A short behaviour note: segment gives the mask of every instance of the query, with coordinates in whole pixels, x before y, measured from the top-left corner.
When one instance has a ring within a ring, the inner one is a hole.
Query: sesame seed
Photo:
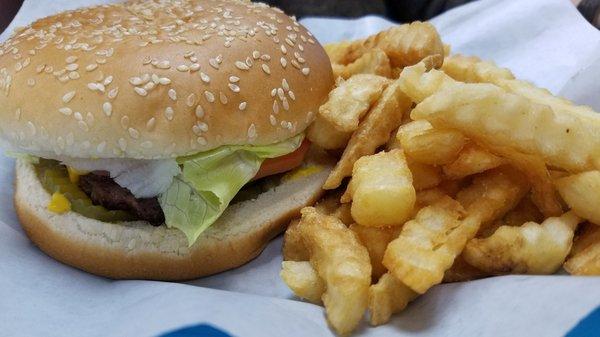
[[[204,94],[207,101],[211,103],[215,101],[215,99],[214,94],[209,91],[205,91]]]
[[[107,86],[112,83],[113,79],[113,76],[108,76],[104,79],[103,83],[106,87]]]
[[[146,129],[150,131],[152,131],[154,128],[156,123],[156,119],[153,117],[151,118],[150,118],[146,124]]]
[[[135,87],[134,89],[137,94],[141,96],[147,96],[147,91],[144,89],[139,87]]]
[[[252,67],[253,63],[252,59],[249,57],[247,57],[245,61],[245,62],[248,67]]]
[[[137,86],[142,84],[142,79],[139,77],[133,77],[129,79],[129,81],[132,85]]]
[[[269,66],[266,64],[262,64],[261,66],[263,71],[267,74],[271,74]]]
[[[249,70],[249,66],[245,63],[240,61],[236,61],[235,64],[236,67],[241,70]]]
[[[282,87],[285,91],[289,91],[290,89],[289,90],[289,85],[286,79],[283,79],[282,82]]]
[[[270,55],[266,54],[263,54],[260,58],[262,59],[260,60],[266,61],[270,61],[271,58]]]
[[[193,107],[196,101],[196,95],[193,93],[189,95],[188,96],[186,99],[186,103],[188,107]]]
[[[280,60],[281,66],[284,68],[286,68],[287,64],[287,60],[283,57],[281,57]]]
[[[294,45],[294,44],[290,39],[286,38],[285,41],[288,45],[293,47]]]
[[[171,80],[169,78],[165,77],[161,78],[160,77],[159,83],[162,85],[167,85],[171,83]]]
[[[76,63],[72,63],[70,64],[69,64],[64,68],[68,71],[74,71],[78,69],[79,67],[80,66]]]
[[[278,114],[279,112],[279,105],[277,100],[274,100],[272,109],[275,114]]]
[[[228,101],[227,97],[223,92],[219,92],[219,98],[221,103],[225,105],[226,103],[227,105]]]
[[[239,110],[243,110],[242,111],[246,109],[247,103],[248,102],[243,101],[245,102],[241,102],[239,105]]]
[[[152,61],[150,58],[145,58],[142,63],[144,65],[150,64]]]
[[[269,118],[270,120],[271,125],[275,126],[277,123],[277,121],[274,115],[271,114]]]
[[[288,94],[291,99],[294,100],[296,99],[295,96],[294,92],[290,90],[289,92],[288,90]]]
[[[291,63],[296,69],[300,69],[301,67],[299,63],[294,59],[293,60],[292,58]]]
[[[31,78],[30,77],[27,81],[27,85],[31,87],[33,87],[34,86],[36,82],[35,83],[35,79]]]
[[[75,112],[73,115],[76,120],[81,121],[83,120],[83,117],[81,113],[79,112]]]
[[[167,107],[164,113],[167,120],[169,121],[173,120],[174,116],[174,111],[172,107]]]
[[[197,124],[199,129],[204,132],[208,131],[208,125],[205,123],[201,122]]]
[[[105,102],[102,107],[105,114],[105,115],[110,117],[112,113],[112,104],[109,102]]]
[[[143,88],[148,91],[152,90],[156,85],[154,82],[147,82],[144,86]]]
[[[112,89],[108,92],[108,98],[110,99],[114,99],[118,94],[119,88],[117,87]]]
[[[271,97],[275,97],[275,96],[277,93],[277,88],[275,88],[271,90]]]
[[[253,125],[252,123],[248,129],[247,135],[248,133],[248,138],[252,139],[256,138],[257,135],[256,128],[254,124]]]
[[[152,79],[153,83],[158,84],[160,83],[160,78],[158,77],[159,76],[153,73],[151,76],[151,81]]]
[[[41,64],[37,66],[36,69],[36,73],[40,73],[44,70],[45,66],[45,64]]]
[[[80,78],[80,74],[76,71],[73,71],[68,74],[68,76],[69,78],[75,80]]]
[[[63,108],[59,108],[59,112],[65,115],[67,115],[67,116],[72,114],[72,110],[70,108],[66,107],[61,107]]]
[[[130,121],[130,118],[127,116],[123,116],[120,121],[120,123],[123,129],[127,129],[129,125]]]
[[[252,53],[252,57],[256,60],[260,57],[260,52],[256,50],[255,49]]]
[[[131,138],[136,139],[138,139],[140,135],[139,131],[133,128],[129,128],[128,131],[129,134]]]
[[[198,137],[197,140],[197,142],[201,145],[206,145],[207,143],[206,139],[202,137]]]
[[[206,83],[209,83],[210,81],[210,77],[206,74],[204,72],[200,72],[200,76],[202,81]]]
[[[230,75],[229,80],[231,83],[235,83],[239,81],[240,79],[239,77],[235,76],[231,76]]]
[[[277,88],[277,94],[280,100],[282,100],[286,97],[284,97],[284,92],[282,88]]]
[[[219,69],[219,65],[216,59],[211,58],[210,60],[209,58],[209,65],[218,70]]]
[[[199,126],[196,123],[192,128],[192,132],[196,135],[200,135],[202,131],[201,131]]]
[[[280,45],[280,49],[283,55],[284,53],[284,55],[287,54],[287,47],[286,49],[285,45],[281,44],[283,45]]]
[[[308,67],[304,68],[301,70],[304,75],[309,75],[310,71],[310,68],[306,68]]]
[[[77,61],[78,60],[77,56],[69,56],[65,59],[66,63],[73,63]]]
[[[289,104],[287,98],[284,97],[282,101],[282,103],[284,110],[288,111],[289,109]]]
[[[106,59],[102,58],[97,58],[96,61],[96,63],[100,64],[104,64],[106,63]]]
[[[182,72],[187,72],[189,69],[190,68],[186,65],[182,65],[184,64],[178,66],[177,65],[176,70]]]
[[[76,93],[76,91],[70,91],[63,95],[62,99],[64,103],[68,103],[72,100]]]
[[[199,70],[200,68],[200,64],[196,63],[193,64],[189,67],[190,71],[194,72]]]
[[[175,90],[173,89],[169,89],[168,91],[168,95],[171,100],[176,101],[177,99],[177,94]]]
[[[240,92],[240,87],[238,85],[231,83],[230,82],[229,87],[232,90],[230,91],[236,92],[234,93]]]
[[[201,105],[197,105],[196,109],[195,110],[195,114],[197,118],[203,118],[205,114],[203,107]]]
[[[170,66],[170,62],[166,60],[158,62],[157,62],[155,66],[160,69],[168,69],[172,66]]]

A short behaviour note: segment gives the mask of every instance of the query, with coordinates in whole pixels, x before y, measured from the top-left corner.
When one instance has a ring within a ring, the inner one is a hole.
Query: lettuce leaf
[[[254,177],[265,159],[278,157],[292,152],[299,148],[305,135],[301,134],[282,142],[264,146],[223,146],[216,149],[191,156],[178,158],[177,161],[183,166],[182,173],[174,178],[172,185],[158,198],[165,216],[165,222],[168,227],[180,229],[186,236],[190,246],[196,241],[200,234],[218,219],[240,189]]]

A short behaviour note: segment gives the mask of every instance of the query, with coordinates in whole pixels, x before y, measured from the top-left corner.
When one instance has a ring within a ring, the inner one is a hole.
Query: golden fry
[[[467,143],[467,139],[460,133],[456,131],[444,129],[435,129],[427,121],[414,121],[400,127],[396,137],[400,139],[401,146],[407,156],[412,160],[423,164],[438,165],[448,164],[456,159],[463,146]]]
[[[390,133],[398,127],[402,119],[403,114],[410,109],[412,103],[408,97],[400,89],[398,81],[393,81],[384,91],[380,99],[371,109],[358,128],[353,134],[340,160],[326,181],[323,188],[328,189],[334,189],[340,186],[343,179],[351,175],[353,165],[360,157],[373,154],[378,147],[386,143],[390,137]]]
[[[571,211],[559,217],[550,217],[540,224],[532,222],[526,223],[519,227],[503,226],[497,229],[494,234],[487,238],[471,240],[466,246],[463,254],[465,261],[479,269],[492,274],[522,273],[531,274],[550,274],[555,272],[560,268],[568,254],[572,244],[574,232],[581,219]]]
[[[295,295],[308,301],[317,304],[321,304],[321,297],[325,290],[325,285],[324,283],[308,261],[283,261],[280,276],[289,288],[293,291]]]
[[[434,126],[456,129],[473,140],[498,147],[507,147],[516,151],[540,156],[551,165],[575,172],[580,172],[600,167],[600,138],[596,136],[600,131],[600,115],[591,112],[585,115],[578,110],[551,109],[549,106],[536,103],[529,99],[508,92],[492,84],[451,82],[440,71],[432,70],[427,75],[410,82],[417,93],[418,99],[427,97],[412,110],[411,117],[416,120],[426,119]],[[443,89],[431,94],[428,81],[430,77],[443,78],[442,83],[435,88]]]
[[[381,152],[377,154],[359,158],[353,167],[352,177],[346,192],[342,197],[342,202],[352,201],[351,211],[352,217],[357,223],[364,226],[381,227],[402,225],[411,215],[415,202],[416,197],[415,190],[412,184],[412,177],[402,150],[396,149],[389,152]]]
[[[431,96],[447,87],[454,86],[457,82],[443,72],[434,70],[428,71],[428,67],[425,62],[421,62],[416,65],[404,68],[401,73],[399,79],[402,90],[410,97],[413,102],[420,103],[430,96]]]
[[[381,76],[366,74],[360,74],[354,76],[347,80],[339,82],[337,87],[330,92],[328,101],[319,108],[319,115],[326,120],[339,131],[344,132],[351,132],[357,129],[359,122],[367,112],[371,106],[381,95],[389,80]]]
[[[555,183],[558,190],[563,199],[576,214],[596,224],[600,224],[600,171],[596,170],[573,175],[558,179]]]
[[[491,62],[483,61],[476,57],[470,56],[465,56],[457,54],[444,58],[444,63],[441,69],[447,74],[458,81],[465,82],[473,82],[471,83],[486,82],[493,83],[500,79],[513,79],[515,78],[511,71],[505,68],[500,68]]]
[[[390,61],[386,53],[379,49],[372,49],[364,54],[353,62],[347,65],[343,65],[334,70],[334,75],[339,76],[345,79],[357,74],[371,74],[391,78],[392,76],[392,70],[390,65]]]
[[[516,206],[505,214],[502,218],[490,223],[482,225],[477,235],[479,237],[485,238],[491,236],[500,226],[520,226],[527,222],[534,222],[538,223],[543,221],[545,218],[544,216],[533,202],[530,195],[526,195]]]
[[[365,53],[375,48],[383,50],[388,56],[393,67],[404,67],[416,64],[426,57],[431,56],[436,59],[435,66],[438,67],[442,65],[444,56],[444,48],[439,35],[434,26],[426,22],[412,22],[414,23],[400,25],[381,32],[366,39],[352,42],[345,59],[338,63],[345,64],[357,59]]]
[[[337,218],[320,214],[312,207],[307,207],[301,210],[302,216],[299,226],[302,237],[310,256],[310,263],[327,286],[322,298],[327,314],[327,318],[332,327],[341,335],[347,334],[356,328],[362,317],[367,306],[369,285],[371,281],[371,268],[369,255],[367,249],[361,245],[356,235]]]
[[[444,275],[443,281],[444,283],[461,282],[473,280],[485,277],[491,275],[488,273],[486,273],[472,266],[465,261],[463,256],[459,255],[455,260],[451,268],[446,271]]]
[[[441,168],[437,166],[425,164],[420,163],[407,158],[407,163],[410,170],[412,174],[413,181],[413,185],[416,191],[419,191],[432,188],[440,184],[442,180]]]
[[[380,228],[363,226],[356,224],[352,224],[349,228],[356,233],[360,241],[368,249],[372,267],[372,278],[375,282],[384,274],[388,271],[382,264],[383,257],[388,244],[390,242],[397,237],[400,232],[400,227],[382,227]]]
[[[469,143],[462,149],[454,161],[446,165],[444,165],[443,170],[445,176],[450,179],[459,179],[495,168],[505,163],[505,160],[497,156],[475,144]]]
[[[378,282],[370,287],[369,292],[369,304],[370,324],[374,326],[384,324],[388,322],[392,314],[402,311],[407,305],[411,301],[419,295],[389,273],[385,273]]]
[[[564,264],[564,268],[572,275],[600,275],[600,226],[589,223],[584,224],[576,237],[568,259]]]
[[[326,52],[329,57],[331,63],[339,64],[343,65],[349,63],[345,60],[347,60],[347,56],[350,51],[351,41],[343,41],[339,42],[326,44],[323,46]]]
[[[308,261],[309,257],[308,252],[302,238],[299,226],[299,221],[300,220],[296,219],[291,221],[284,235],[282,253],[284,261]]]
[[[352,135],[352,132],[346,132],[338,131],[333,124],[328,121],[318,114],[315,119],[308,129],[307,134],[307,138],[313,143],[324,149],[329,150],[343,149],[346,145]]]

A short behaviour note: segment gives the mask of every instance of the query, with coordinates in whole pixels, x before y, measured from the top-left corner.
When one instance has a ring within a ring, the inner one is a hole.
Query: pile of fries
[[[600,116],[588,107],[577,106],[529,83],[516,79],[510,71],[474,57],[451,55],[433,26],[427,23],[416,22],[393,28],[363,40],[326,45],[338,81],[308,132],[309,139],[315,144],[342,156],[323,187],[329,191],[316,206],[303,208],[301,218],[293,221],[285,235],[282,278],[296,295],[311,302],[323,304],[331,327],[341,335],[353,332],[367,311],[371,325],[382,325],[413,300],[438,284],[506,274],[552,274],[562,268],[573,275],[600,275]]]

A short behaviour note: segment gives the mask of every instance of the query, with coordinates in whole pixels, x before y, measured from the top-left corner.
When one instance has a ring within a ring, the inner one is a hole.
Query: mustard
[[[302,167],[298,168],[289,172],[285,174],[282,178],[283,181],[291,181],[303,178],[317,173],[323,171],[323,167],[319,165],[308,165],[310,166]]]
[[[67,166],[67,168],[69,179],[72,183],[77,184],[79,180],[80,176],[87,174],[87,172],[85,172],[79,171],[69,166]]]
[[[71,204],[69,200],[62,194],[59,192],[55,192],[52,196],[50,202],[47,207],[49,211],[53,212],[54,213],[61,214],[67,212],[71,210]]]

